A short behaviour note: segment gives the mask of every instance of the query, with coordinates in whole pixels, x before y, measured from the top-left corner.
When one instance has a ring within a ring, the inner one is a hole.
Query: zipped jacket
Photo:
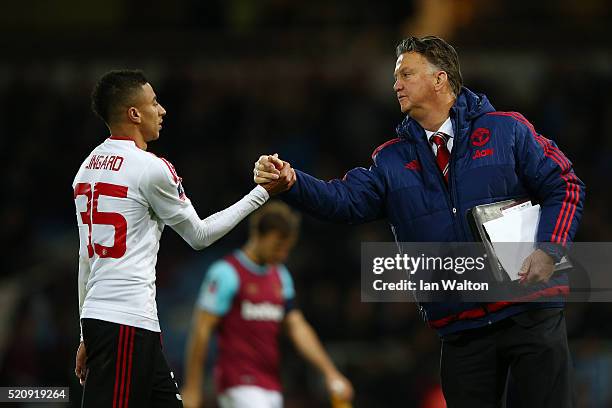
[[[397,242],[467,242],[476,240],[468,223],[467,212],[475,206],[504,200],[528,197],[540,203],[541,211],[536,240],[550,250],[569,245],[576,233],[582,213],[586,187],[573,171],[572,164],[554,142],[537,133],[532,124],[520,113],[495,111],[485,95],[474,93],[464,87],[450,111],[454,137],[450,160],[448,186],[444,181],[422,127],[409,116],[397,127],[397,137],[384,143],[373,151],[371,167],[351,169],[341,180],[322,181],[296,169],[297,183],[282,196],[287,202],[320,219],[356,224],[387,218]],[[555,273],[549,282],[533,285],[530,298],[546,297],[546,302],[529,302],[511,301],[492,303],[440,302],[421,304],[423,319],[441,335],[486,325],[532,308],[563,307],[563,296],[569,292],[567,274]]]

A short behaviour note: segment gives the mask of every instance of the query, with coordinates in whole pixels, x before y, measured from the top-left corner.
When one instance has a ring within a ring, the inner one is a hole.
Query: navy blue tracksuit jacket
[[[485,96],[463,88],[450,112],[454,133],[454,142],[451,154],[449,186],[445,185],[422,127],[408,116],[397,128],[397,137],[383,144],[373,152],[371,168],[356,168],[349,171],[342,180],[322,181],[296,169],[298,182],[283,196],[287,202],[316,217],[337,222],[360,223],[383,218],[388,219],[397,242],[462,242],[475,240],[467,221],[466,212],[477,205],[515,198],[528,197],[541,203],[541,213],[537,241],[567,245],[574,237],[581,217],[585,193],[584,183],[574,174],[571,163],[552,141],[537,133],[532,125],[520,113],[496,111]],[[484,303],[429,303],[421,305],[422,314],[429,325],[438,330],[440,335],[483,326],[531,308],[563,306],[563,294],[568,293],[567,275],[556,273],[548,283],[535,285],[533,289],[535,296],[547,297],[547,302],[525,303],[510,302]]]

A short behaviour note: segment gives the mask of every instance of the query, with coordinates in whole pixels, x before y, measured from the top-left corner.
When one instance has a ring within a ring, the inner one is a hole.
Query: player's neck
[[[249,240],[242,248],[242,250],[248,259],[249,259],[253,262],[258,265],[263,265],[264,263],[260,256],[258,255],[258,251],[256,251],[256,244],[250,241]]]
[[[144,139],[138,128],[130,125],[117,125],[110,128],[111,136],[121,138],[127,138],[133,140],[137,147],[145,151],[147,150],[147,144]]]

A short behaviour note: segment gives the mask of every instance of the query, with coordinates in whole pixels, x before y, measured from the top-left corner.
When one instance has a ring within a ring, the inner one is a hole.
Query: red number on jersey
[[[75,185],[74,196],[75,200],[77,196],[82,195],[86,196],[87,200],[87,206],[85,212],[80,212],[82,222],[88,226],[88,241],[87,247],[88,251],[88,255],[90,258],[93,257],[93,248],[91,244],[91,240],[92,226],[90,215],[91,211],[91,207],[92,197],[91,188],[89,183],[79,183]]]
[[[94,252],[101,258],[120,258],[125,254],[126,250],[127,220],[120,214],[111,212],[98,212],[98,201],[100,195],[118,198],[127,198],[128,187],[107,183],[100,182],[95,184],[92,197],[91,187],[89,183],[79,183],[75,186],[74,199],[79,195],[85,195],[87,198],[87,207],[85,212],[80,212],[82,222],[88,226],[89,233],[88,238],[88,254],[90,258],[94,256]],[[95,243],[92,244],[92,224],[103,225],[112,225],[115,229],[114,240],[114,244],[110,247]]]

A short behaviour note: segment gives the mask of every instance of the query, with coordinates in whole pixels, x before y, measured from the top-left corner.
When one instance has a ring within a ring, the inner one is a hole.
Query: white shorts
[[[228,388],[218,397],[218,401],[221,408],[282,408],[283,404],[283,398],[281,393],[277,391],[273,391],[261,388],[262,387],[243,385],[245,386],[237,386]]]

